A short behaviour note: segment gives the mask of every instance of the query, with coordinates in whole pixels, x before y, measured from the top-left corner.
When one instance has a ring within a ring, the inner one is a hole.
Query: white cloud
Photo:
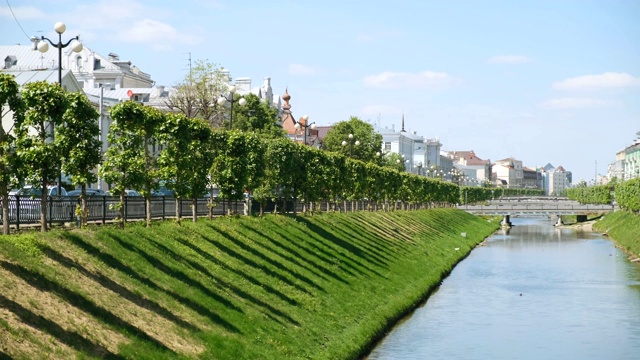
[[[614,105],[613,101],[602,100],[602,99],[579,97],[565,97],[563,98],[552,99],[544,102],[539,106],[546,109],[574,109],[593,108],[606,107]]]
[[[198,42],[199,38],[188,35],[181,34],[173,27],[165,23],[159,21],[148,19],[144,19],[134,23],[128,28],[123,30],[118,33],[118,39],[124,42],[142,43],[147,45],[156,50],[168,51],[172,49],[173,44],[181,43],[194,44]]]
[[[499,56],[495,56],[488,59],[487,62],[490,64],[518,64],[529,63],[533,60],[528,57],[520,55],[501,55]]]
[[[640,86],[640,78],[631,75],[627,73],[606,72],[598,75],[587,75],[566,79],[553,84],[553,88],[559,90],[592,90],[605,89],[622,88]]]
[[[11,9],[8,7],[0,7],[0,18],[9,18],[13,19],[15,13],[15,17],[20,20],[37,19],[42,19],[46,18],[46,14],[37,8],[28,6],[23,6],[21,7],[12,7]],[[11,10],[13,10],[13,15],[11,11]]]
[[[460,81],[446,73],[441,72],[425,71],[416,73],[396,72],[385,71],[381,73],[365,76],[363,80],[365,86],[377,88],[412,88],[435,87],[440,87],[454,85]]]
[[[316,67],[299,64],[289,64],[289,66],[288,70],[290,74],[295,75],[315,75],[319,73],[320,69]]]
[[[195,45],[204,41],[197,31],[192,30],[178,29],[169,24],[173,22],[175,15],[166,9],[155,6],[147,6],[136,0],[102,0],[96,3],[78,5],[73,11],[72,15],[81,31],[81,37],[86,40],[97,41],[114,40],[119,42],[136,43],[149,47],[154,50],[169,51],[175,46],[181,44]],[[100,16],[86,16],[86,14],[100,14]]]

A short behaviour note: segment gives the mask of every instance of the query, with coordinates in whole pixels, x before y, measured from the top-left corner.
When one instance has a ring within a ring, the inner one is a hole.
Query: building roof
[[[40,81],[44,81],[52,83],[58,83],[58,69],[55,70],[42,70],[20,71],[6,71],[4,70],[0,71],[14,76],[14,79],[19,86],[23,86],[25,84]],[[71,71],[67,70],[62,70],[61,75],[62,83],[65,90],[73,92],[82,90],[82,87],[77,80]]]
[[[447,152],[454,161],[458,161],[463,160],[465,164],[470,166],[479,165],[486,165],[490,164],[490,160],[484,160],[478,157],[473,150],[468,151],[451,151]]]

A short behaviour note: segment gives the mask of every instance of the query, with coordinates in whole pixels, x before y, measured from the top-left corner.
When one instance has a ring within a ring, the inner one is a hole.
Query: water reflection
[[[609,241],[598,234],[569,228],[555,228],[553,220],[515,218],[513,229],[499,231],[455,268],[439,289],[426,303],[391,333],[370,355],[368,359],[628,359],[640,353],[640,267],[629,262],[624,254]]]

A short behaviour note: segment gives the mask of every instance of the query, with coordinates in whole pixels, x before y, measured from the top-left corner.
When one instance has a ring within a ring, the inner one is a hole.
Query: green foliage
[[[118,104],[110,109],[110,115],[113,121],[108,135],[109,147],[106,153],[106,157],[100,170],[101,175],[106,182],[112,185],[111,189],[114,194],[121,194],[126,189],[139,189],[144,184],[145,174],[145,160],[143,155],[145,140],[143,128],[146,114],[142,105],[132,101],[128,101]]]
[[[19,128],[24,118],[24,104],[19,94],[19,87],[15,80],[13,75],[0,72],[0,119],[3,119],[0,123],[0,202],[2,202],[3,230],[3,234],[9,234],[9,210],[8,193],[10,188],[18,183],[22,180],[22,167],[20,163],[20,159],[17,155],[16,143],[16,139],[12,132],[13,128]],[[8,113],[10,110],[12,114],[13,125],[9,127],[5,128],[5,106]]]
[[[460,203],[465,203],[465,195],[466,197],[466,203],[470,204],[487,201],[503,197],[516,196],[544,196],[544,190],[540,189],[529,189],[505,188],[475,187],[477,186],[469,187],[465,186],[460,188],[459,197],[457,201]]]
[[[406,171],[405,163],[407,160],[401,155],[397,153],[389,153],[383,156],[383,166],[402,172]]]
[[[100,170],[100,174],[108,183],[112,184],[112,193],[120,195],[120,201],[124,202],[124,189],[138,189],[146,199],[146,207],[150,208],[150,192],[158,187],[159,173],[156,156],[150,149],[155,148],[155,139],[160,125],[164,122],[165,116],[158,110],[150,107],[146,107],[134,101],[126,101],[111,108],[110,115],[113,120],[108,136],[110,146],[106,153],[106,158]],[[147,226],[151,225],[151,213],[147,210]],[[124,220],[124,207],[120,208],[120,217]],[[125,226],[123,221],[120,226]]]
[[[278,125],[279,118],[277,110],[271,106],[268,102],[262,101],[254,94],[248,94],[244,96],[246,103],[244,106],[235,105],[233,115],[233,128],[247,132],[255,133],[267,138],[275,138],[282,137],[284,134],[282,127]]]
[[[26,172],[28,183],[36,186],[55,181],[57,173],[57,167],[60,163],[61,154],[60,147],[54,140],[54,126],[56,131],[63,125],[63,117],[66,111],[68,103],[66,94],[59,85],[41,81],[25,84],[22,94],[26,110],[24,120],[16,130],[18,137],[18,153],[23,163],[23,168]]]
[[[59,128],[56,134],[56,140],[59,145],[63,159],[62,168],[65,173],[70,176],[73,185],[78,186],[95,182],[97,179],[93,171],[101,160],[101,143],[98,138],[100,130],[97,121],[99,115],[91,103],[83,93],[69,93],[68,98],[69,104],[63,117],[65,125]]]
[[[612,188],[608,185],[599,185],[601,186],[581,187],[575,188],[571,188],[567,190],[567,197],[572,200],[575,200],[583,204],[611,204],[612,200]]]
[[[220,196],[225,199],[232,200],[241,200],[244,196],[244,192],[248,187],[251,177],[249,163],[250,158],[249,153],[253,150],[248,147],[248,140],[249,136],[239,131],[231,130],[233,131],[217,131],[213,133],[213,162],[210,170],[211,182],[217,185],[220,190]]]
[[[160,124],[158,132],[160,142],[163,147],[158,159],[159,177],[164,180],[165,186],[175,192],[177,198],[187,198],[194,199],[201,196],[205,192],[209,182],[208,177],[209,170],[213,162],[212,131],[208,124],[202,119],[191,119],[182,114],[167,114],[165,122]],[[180,216],[179,209],[176,209],[176,217]]]
[[[42,189],[41,206],[41,231],[47,231],[47,195],[46,186],[55,180],[58,174],[62,156],[60,143],[54,138],[54,132],[58,132],[63,124],[63,118],[68,105],[67,93],[57,84],[53,84],[43,81],[25,84],[22,93],[25,109],[24,121],[18,124],[16,131],[17,136],[16,153],[21,162],[21,169],[26,176],[27,182]]]
[[[640,212],[640,178],[636,178],[627,181],[618,183],[615,187],[615,198],[620,208],[635,212]]]
[[[376,162],[377,158],[376,153],[381,151],[382,143],[382,135],[375,132],[372,125],[356,117],[352,117],[347,121],[342,121],[335,124],[325,137],[323,144],[325,150],[342,154],[366,162]],[[353,134],[353,138],[349,139],[349,134]],[[355,145],[355,141],[359,141],[359,145]],[[347,143],[345,146],[342,145],[343,141]]]

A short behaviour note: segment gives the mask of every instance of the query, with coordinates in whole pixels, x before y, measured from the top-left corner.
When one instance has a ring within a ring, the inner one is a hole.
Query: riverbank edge
[[[593,229],[610,238],[616,246],[623,250],[628,255],[630,260],[640,266],[640,215],[631,212],[619,210],[615,212],[605,215],[593,224]]]
[[[410,317],[414,312],[425,304],[429,299],[439,288],[444,280],[450,275],[457,265],[470,256],[471,252],[477,248],[487,244],[487,239],[493,235],[501,228],[500,221],[500,217],[494,217],[490,220],[488,217],[476,216],[491,223],[495,224],[495,228],[486,234],[472,246],[460,255],[463,255],[443,268],[438,280],[430,284],[417,300],[409,304],[405,310],[397,313],[393,318],[389,319],[386,325],[378,335],[367,345],[366,350],[357,358],[365,360],[371,353],[391,331],[402,323],[406,319]]]
[[[59,358],[71,358],[88,353],[101,357],[111,355],[126,358],[173,358],[181,353],[184,358],[294,358],[349,359],[361,358],[399,321],[425,301],[460,261],[499,227],[499,223],[454,209],[432,209],[406,212],[331,213],[308,217],[270,216],[265,219],[234,217],[191,223],[160,222],[148,229],[141,224],[130,224],[124,231],[109,226],[92,229],[0,236],[0,270],[3,276],[0,307],[0,354],[19,359],[37,358],[55,352]],[[213,315],[207,309],[213,309],[228,323],[226,328],[217,321],[207,321]],[[185,331],[191,323],[210,330],[206,333]],[[180,337],[192,345],[184,350],[170,336]],[[108,333],[121,342],[100,340],[99,333]],[[67,313],[74,313],[83,320],[68,322]],[[210,287],[212,276],[223,286]],[[140,304],[147,315],[140,318]],[[58,324],[68,330],[57,332]],[[219,305],[227,297],[226,306]]]

